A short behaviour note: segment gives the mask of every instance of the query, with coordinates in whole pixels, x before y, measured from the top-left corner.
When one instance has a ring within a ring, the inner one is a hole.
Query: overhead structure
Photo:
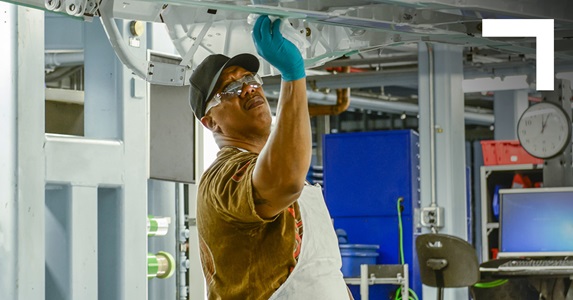
[[[477,67],[514,60],[523,64],[523,72],[527,74],[534,72],[535,50],[535,38],[484,38],[481,33],[483,19],[543,18],[555,20],[555,65],[562,66],[561,71],[573,71],[573,17],[567,13],[573,9],[573,3],[567,0],[529,1],[512,0],[508,1],[448,0],[415,1],[409,0],[389,0],[344,2],[331,0],[315,1],[258,0],[246,1],[211,1],[169,0],[161,2],[149,0],[138,1],[92,0],[21,0],[16,3],[64,13],[89,20],[96,16],[100,17],[110,40],[120,60],[136,74],[152,83],[171,85],[185,85],[194,67],[210,54],[221,53],[230,56],[243,52],[256,53],[250,37],[253,20],[257,14],[265,14],[288,19],[290,24],[287,35],[299,46],[308,68],[319,66],[338,57],[359,54],[366,58],[376,57],[381,53],[405,53],[415,55],[417,42],[435,42],[473,47],[482,51],[468,52],[468,61]],[[130,46],[122,42],[113,19],[124,19],[164,23],[175,47],[183,59],[179,66],[138,60],[130,54]],[[278,71],[262,60],[261,75],[276,75]],[[494,74],[490,77],[505,76]]]

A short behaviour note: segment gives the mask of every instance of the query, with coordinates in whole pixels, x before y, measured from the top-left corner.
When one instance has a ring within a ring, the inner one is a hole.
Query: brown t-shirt
[[[268,299],[279,286],[285,281],[295,265],[299,254],[302,235],[302,223],[297,202],[272,219],[267,221],[259,217],[255,210],[252,180],[252,175],[257,158],[257,154],[242,151],[236,148],[224,147],[219,152],[215,161],[203,175],[199,187],[197,206],[197,225],[199,234],[201,258],[204,274],[206,278],[209,299]]]

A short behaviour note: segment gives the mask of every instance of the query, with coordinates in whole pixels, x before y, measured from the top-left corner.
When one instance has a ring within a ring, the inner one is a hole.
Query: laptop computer
[[[526,189],[502,189],[498,192],[500,196],[499,257],[554,257],[573,256],[573,187],[569,188],[548,188]]]
[[[499,190],[500,203],[499,230],[499,250],[498,257],[502,259],[508,258],[506,262],[498,267],[499,271],[540,270],[563,270],[567,272],[573,272],[573,187],[561,187],[559,188],[506,189]]]

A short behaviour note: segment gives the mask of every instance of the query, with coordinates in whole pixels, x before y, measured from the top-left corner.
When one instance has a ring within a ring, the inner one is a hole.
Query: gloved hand
[[[271,28],[271,21],[268,16],[264,15],[257,19],[253,29],[252,37],[258,54],[280,71],[282,78],[286,81],[293,81],[305,77],[304,61],[297,47],[291,42],[283,37],[280,31],[280,19],[275,20],[272,24],[272,31]]]

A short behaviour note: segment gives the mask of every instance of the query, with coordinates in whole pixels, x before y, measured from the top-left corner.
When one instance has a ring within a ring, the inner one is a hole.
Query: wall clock
[[[530,154],[535,157],[543,159],[547,159],[555,157],[561,154],[569,144],[571,140],[572,124],[570,118],[563,108],[555,103],[545,101],[530,106],[521,116],[518,122],[517,129],[517,136],[523,148]]]

